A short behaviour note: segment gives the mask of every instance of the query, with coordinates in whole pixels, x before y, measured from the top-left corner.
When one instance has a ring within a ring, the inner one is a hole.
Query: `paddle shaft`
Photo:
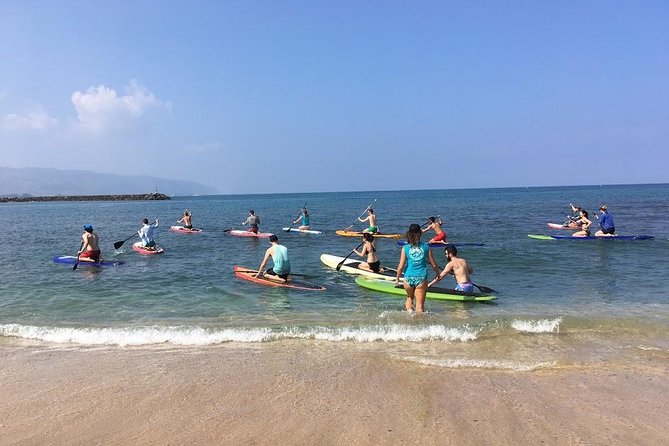
[[[76,258],[75,264],[74,264],[72,269],[73,271],[77,269],[79,261],[80,254],[79,252],[83,248],[84,244],[84,243],[82,240],[80,247],[79,251],[78,251]]]
[[[356,218],[356,222],[344,229],[347,231],[354,226],[357,221],[368,211],[377,200],[378,199],[374,199],[372,203],[366,207],[366,209],[362,212],[358,218]]]
[[[290,276],[302,277],[309,278],[313,278],[314,276],[302,274],[299,274],[289,273]],[[256,273],[256,274],[260,271],[254,270],[237,270],[237,272],[246,273]]]
[[[345,257],[344,258],[336,267],[336,270],[339,271],[346,260],[353,254],[355,250],[359,249],[365,242],[363,241],[353,250]]]

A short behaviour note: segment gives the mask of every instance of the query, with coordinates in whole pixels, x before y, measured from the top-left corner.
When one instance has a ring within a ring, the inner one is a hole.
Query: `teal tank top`
[[[288,257],[288,251],[286,247],[282,245],[275,245],[272,257],[273,265],[273,271],[277,274],[286,274],[290,273],[291,266]]]
[[[420,277],[427,278],[427,258],[429,250],[428,244],[424,242],[420,242],[418,246],[414,246],[407,244],[403,247],[405,255],[407,260],[404,271],[404,277]]]

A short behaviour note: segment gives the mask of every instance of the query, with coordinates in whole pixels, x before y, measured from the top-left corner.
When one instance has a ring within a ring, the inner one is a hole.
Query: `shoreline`
[[[43,196],[29,196],[7,197],[0,197],[0,203],[33,202],[47,202],[70,201],[133,201],[156,200],[170,200],[171,198],[164,194],[155,192],[147,194],[116,194],[94,195],[65,195]]]
[[[304,343],[292,342],[276,345],[232,345],[192,348],[85,348],[0,345],[0,388],[4,389],[0,405],[0,436],[9,444],[366,444],[541,444],[661,444],[669,434],[665,397],[669,392],[669,363],[664,355],[636,363],[607,363],[523,372],[428,366],[372,351],[322,343],[306,348]]]

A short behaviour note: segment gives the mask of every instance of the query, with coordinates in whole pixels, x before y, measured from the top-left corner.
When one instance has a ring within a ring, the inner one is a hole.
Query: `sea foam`
[[[102,345],[131,346],[163,344],[203,346],[229,342],[258,343],[287,339],[311,339],[338,342],[344,341],[363,342],[417,342],[428,341],[465,342],[477,339],[478,330],[467,327],[448,327],[441,325],[434,325],[417,327],[397,324],[378,326],[334,328],[324,327],[306,327],[261,328],[209,329],[200,327],[178,326],[165,326],[81,328],[65,327],[45,327],[14,324],[0,325],[0,336],[34,340],[50,343],[87,345],[91,346]]]
[[[511,324],[512,327],[518,331],[532,333],[559,333],[559,328],[563,318],[558,318],[554,319],[532,320],[514,320]]]
[[[529,363],[506,360],[474,359],[432,359],[412,357],[405,357],[404,360],[421,364],[446,368],[468,368],[491,369],[502,370],[525,371],[530,371],[548,368],[555,366],[556,362],[539,362]]]

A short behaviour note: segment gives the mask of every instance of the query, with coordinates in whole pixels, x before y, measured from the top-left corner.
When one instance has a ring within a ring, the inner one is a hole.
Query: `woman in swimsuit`
[[[583,209],[580,209],[579,214],[579,218],[574,222],[580,226],[580,230],[572,234],[572,237],[586,237],[591,235],[590,227],[592,223],[590,219],[589,221],[589,216],[587,211]]]
[[[422,232],[421,227],[417,224],[411,224],[407,233],[407,244],[402,247],[400,259],[397,269],[397,274],[395,282],[396,287],[399,284],[400,276],[404,272],[404,286],[407,296],[405,303],[406,310],[410,312],[412,310],[415,298],[415,309],[416,313],[422,313],[424,310],[424,303],[427,291],[427,279],[428,275],[427,268],[427,261],[431,264],[436,274],[439,274],[440,270],[433,256],[428,244],[420,241]]]
[[[434,217],[432,216],[427,219],[429,224],[427,228],[421,230],[424,233],[430,230],[434,230],[436,235],[431,239],[430,239],[428,243],[435,243],[435,242],[447,244],[446,238],[446,234],[443,230],[441,226],[443,223],[441,217]]]
[[[377,254],[373,242],[374,236],[370,233],[363,233],[362,236],[364,246],[361,251],[354,249],[354,252],[361,257],[367,255],[367,262],[360,264],[359,268],[364,270],[371,271],[378,274],[381,270],[380,265],[380,261]]]

